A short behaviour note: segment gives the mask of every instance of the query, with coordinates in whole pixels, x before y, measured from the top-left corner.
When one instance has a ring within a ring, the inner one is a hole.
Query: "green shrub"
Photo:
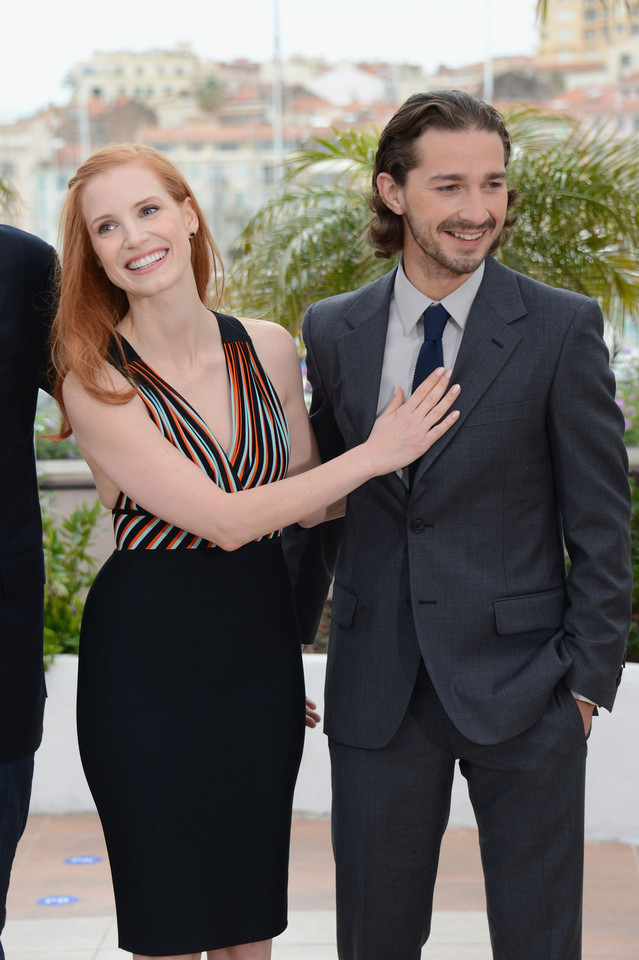
[[[41,494],[41,500],[46,579],[44,605],[44,657],[49,663],[57,653],[78,653],[80,626],[86,593],[96,574],[97,560],[88,553],[102,508],[97,499],[92,507],[85,501],[66,518],[52,507],[50,495]]]
[[[615,364],[615,371],[617,379],[616,401],[625,417],[625,428],[624,441],[627,446],[639,446],[639,366],[636,358],[626,352],[618,358]]]
[[[49,397],[41,394],[38,403],[38,407],[34,427],[36,460],[67,459],[83,459],[72,435],[66,439],[56,442],[46,438],[51,434],[55,435],[60,427],[60,418],[57,407]]]

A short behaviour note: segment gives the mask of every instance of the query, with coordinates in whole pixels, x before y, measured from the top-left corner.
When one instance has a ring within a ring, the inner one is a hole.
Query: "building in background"
[[[540,36],[536,59],[541,67],[568,65],[603,63],[611,46],[617,42],[639,33],[639,4],[622,0],[547,0],[547,14],[545,22],[540,28]]]
[[[11,218],[15,224],[56,243],[60,210],[69,177],[88,153],[110,142],[141,141],[165,151],[193,185],[225,260],[232,256],[234,241],[250,218],[273,193],[283,158],[308,144],[314,136],[331,137],[333,130],[354,126],[382,126],[404,98],[429,84],[422,70],[417,66],[384,64],[330,64],[318,59],[291,58],[281,65],[281,105],[274,100],[275,64],[240,60],[227,63],[199,61],[187,43],[168,50],[97,52],[92,58],[72,66],[69,72],[70,101],[67,107],[52,107],[20,122],[0,126],[0,173],[15,187],[21,201]],[[281,125],[281,144],[275,136]]]
[[[65,107],[51,107],[16,123],[0,125],[0,173],[20,196],[17,208],[5,219],[56,244],[61,205],[69,178],[88,153],[110,142],[141,141],[165,151],[192,183],[227,264],[232,257],[236,238],[253,214],[273,195],[285,159],[317,138],[355,127],[380,129],[410,93],[436,88],[460,88],[482,97],[485,65],[480,62],[453,69],[442,65],[431,75],[418,65],[381,63],[329,63],[322,59],[297,56],[281,62],[258,63],[243,59],[226,62],[200,61],[187,43],[168,50],[98,52],[69,69],[70,103]],[[625,4],[603,0],[548,0],[548,19],[541,36],[539,57],[507,56],[492,59],[494,101],[500,108],[530,102],[543,109],[592,120],[611,119],[621,134],[639,130],[639,3],[632,5],[630,17]]]

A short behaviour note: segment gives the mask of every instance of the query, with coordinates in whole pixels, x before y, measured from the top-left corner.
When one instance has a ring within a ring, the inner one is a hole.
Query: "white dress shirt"
[[[469,312],[482,280],[484,271],[484,262],[455,290],[441,301],[435,301],[417,289],[408,279],[400,262],[397,270],[391,302],[379,394],[378,416],[391,401],[395,387],[400,385],[406,398],[410,393],[417,359],[423,340],[423,314],[431,304],[441,302],[449,313],[449,319],[445,327],[442,338],[444,366],[448,369],[453,368],[460,346]]]

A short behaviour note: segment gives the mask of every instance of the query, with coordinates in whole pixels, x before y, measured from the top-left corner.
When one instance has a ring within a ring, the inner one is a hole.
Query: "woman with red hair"
[[[53,350],[64,437],[71,429],[93,473],[101,502],[113,511],[116,549],[99,573],[87,599],[81,634],[78,698],[78,734],[83,764],[105,832],[116,897],[120,946],[137,957],[194,958],[206,952],[209,960],[268,960],[272,938],[285,928],[288,849],[293,791],[302,748],[305,710],[301,657],[290,590],[280,548],[279,528],[297,521],[310,525],[343,512],[346,494],[374,476],[394,471],[419,457],[456,419],[449,410],[457,391],[440,369],[403,404],[400,390],[362,445],[321,466],[306,411],[296,345],[284,328],[265,321],[233,318],[216,311],[222,286],[218,254],[198,204],[181,174],[160,152],[145,146],[108,147],[87,159],[70,182],[64,212],[60,305],[54,328]],[[307,725],[319,720],[312,703],[306,706]]]

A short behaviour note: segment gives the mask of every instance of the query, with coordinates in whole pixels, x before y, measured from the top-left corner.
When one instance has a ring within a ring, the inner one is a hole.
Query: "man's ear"
[[[387,207],[393,212],[399,215],[404,214],[403,192],[392,176],[387,173],[383,172],[378,175],[376,182],[377,188],[381,198]]]

